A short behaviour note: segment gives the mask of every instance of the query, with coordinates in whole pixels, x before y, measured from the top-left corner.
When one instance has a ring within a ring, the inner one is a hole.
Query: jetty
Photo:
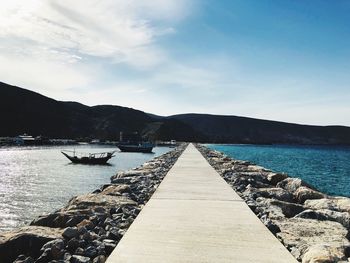
[[[106,263],[135,262],[250,262],[264,262],[269,263],[298,262],[289,252],[263,224],[238,195],[213,168],[193,145],[190,144],[170,170],[156,191],[136,218],[108,259]]]

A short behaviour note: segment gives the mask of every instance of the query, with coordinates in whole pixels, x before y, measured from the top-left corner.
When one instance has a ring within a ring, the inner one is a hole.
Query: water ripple
[[[297,146],[275,145],[269,145],[265,146],[261,145],[207,145],[211,148],[222,152],[236,159],[248,160],[260,165],[278,172],[287,172],[290,176],[301,178],[321,191],[331,195],[350,196],[350,147],[332,146]]]
[[[138,166],[154,157],[170,150],[169,148],[154,148],[155,154],[125,153],[117,153],[115,157],[110,160],[111,166],[99,166],[73,165],[60,153],[61,147],[29,147],[17,148],[13,147],[11,148],[0,148],[0,231],[12,229],[28,223],[36,217],[42,214],[56,210],[64,205],[73,196],[93,191],[101,185],[109,182],[109,178],[118,171],[132,168]],[[88,152],[101,152],[115,150],[115,147],[97,146],[77,146],[76,150]]]

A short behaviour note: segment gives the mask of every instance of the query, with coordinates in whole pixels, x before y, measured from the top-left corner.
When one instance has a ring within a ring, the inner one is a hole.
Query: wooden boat
[[[150,143],[129,144],[125,144],[122,143],[117,145],[117,147],[123,152],[135,152],[148,153],[152,153],[152,148],[153,150],[154,145]]]
[[[67,157],[70,161],[74,163],[87,164],[106,164],[108,160],[115,156],[113,155],[115,151],[110,152],[94,153],[87,153],[89,154],[82,153],[78,153],[74,151],[70,151],[64,150],[66,151],[61,151],[62,154]],[[71,155],[67,153],[67,152],[74,153]]]

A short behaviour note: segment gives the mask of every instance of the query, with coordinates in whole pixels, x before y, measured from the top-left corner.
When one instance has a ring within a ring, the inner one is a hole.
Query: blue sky
[[[88,105],[109,104],[126,106],[161,115],[167,115],[191,112],[245,116],[299,123],[326,125],[340,124],[350,126],[350,6],[350,2],[345,0],[330,1],[314,0],[305,1],[231,0],[216,1],[212,0],[78,0],[74,1],[34,0],[10,0],[0,2],[0,80],[36,91],[59,100],[74,100]]]

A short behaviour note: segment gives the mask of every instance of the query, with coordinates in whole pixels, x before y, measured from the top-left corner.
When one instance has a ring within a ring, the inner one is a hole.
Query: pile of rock
[[[33,221],[29,226],[9,232],[0,234],[0,262],[28,263],[33,262],[64,262],[83,263],[88,262],[103,263],[113,250],[126,231],[177,159],[181,154],[186,145],[181,145],[172,151],[154,159],[133,170],[119,173],[111,177],[111,183],[105,185],[91,193],[72,198],[66,206],[59,210],[49,214],[41,216]]]
[[[349,234],[350,220],[350,198],[329,196],[318,191],[299,178],[292,178],[285,174],[272,172],[272,171],[245,161],[234,160],[217,151],[213,151],[201,145],[196,146],[208,161],[246,202],[252,210],[268,228],[287,248],[298,260],[306,263],[317,262],[349,262],[350,250]]]

